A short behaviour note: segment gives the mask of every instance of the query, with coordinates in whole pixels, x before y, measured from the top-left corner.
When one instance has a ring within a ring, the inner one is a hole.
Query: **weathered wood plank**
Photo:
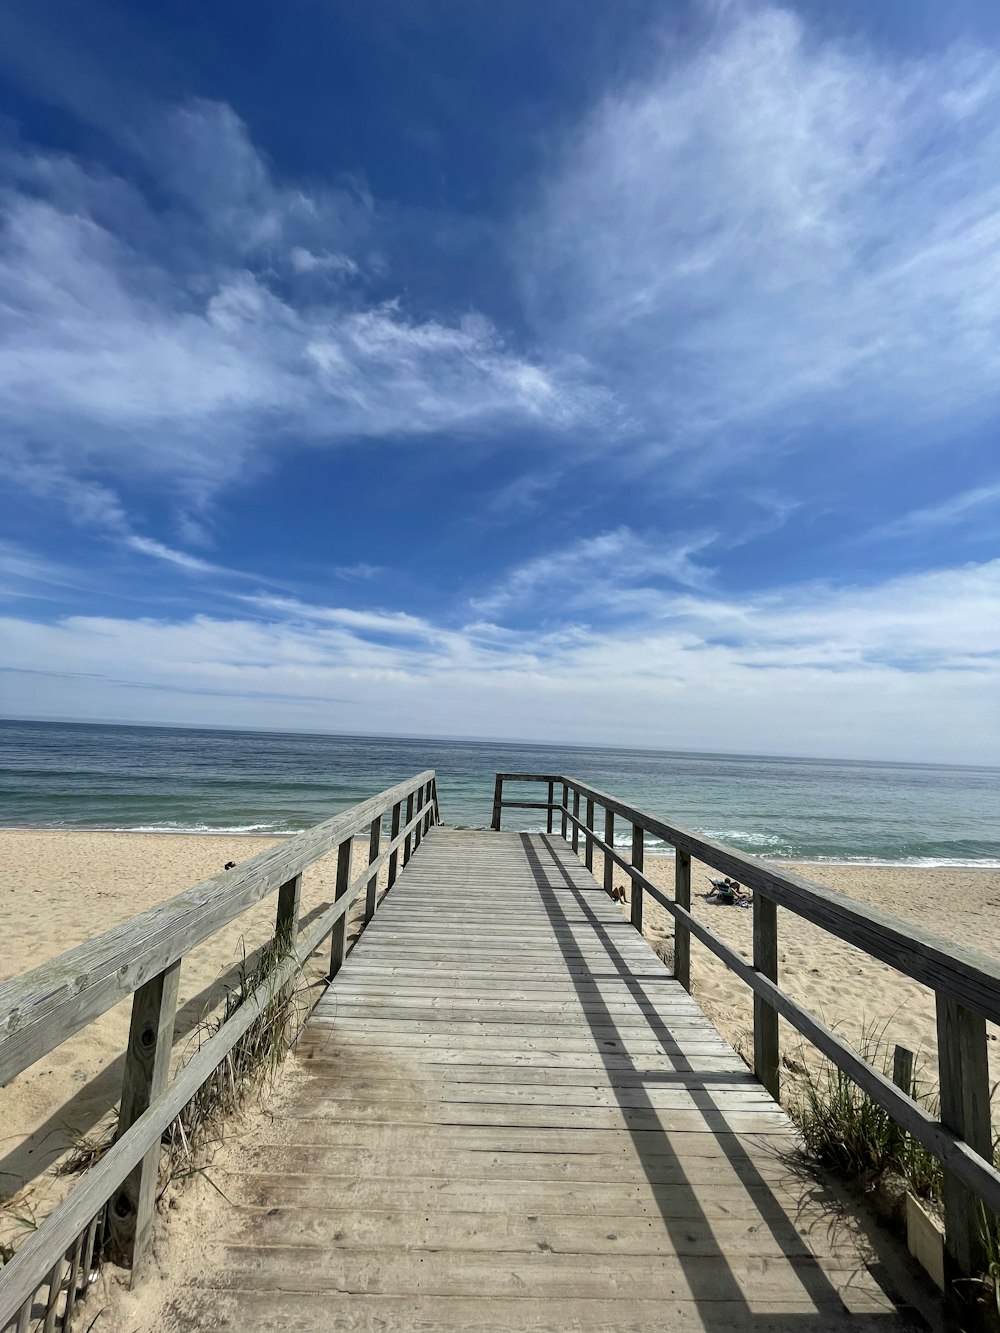
[[[602,1333],[653,1333],[704,1333],[705,1328],[720,1333],[744,1333],[748,1327],[745,1305],[718,1297],[645,1299],[640,1295],[629,1295],[626,1306],[622,1294],[600,1298],[493,1296],[487,1301],[474,1296],[353,1295],[350,1301],[334,1301],[328,1292],[296,1292],[296,1307],[300,1328],[335,1333],[446,1333],[526,1333],[558,1333],[584,1329]],[[217,1333],[216,1310],[224,1305],[234,1327],[265,1333],[288,1333],[288,1296],[282,1290],[245,1292],[231,1288],[216,1292],[204,1283],[184,1304],[184,1328],[192,1333]],[[780,1312],[754,1311],[752,1333],[789,1333],[790,1329],[848,1330],[852,1333],[883,1333],[887,1321],[881,1312],[869,1316],[860,1312],[820,1314],[807,1296],[783,1298]]]

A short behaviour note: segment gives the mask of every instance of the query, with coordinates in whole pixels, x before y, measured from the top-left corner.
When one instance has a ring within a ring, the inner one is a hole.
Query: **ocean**
[[[157,727],[0,721],[0,826],[243,834],[291,833],[307,827],[424,768],[436,768],[443,822],[474,827],[489,824],[495,771],[568,773],[664,819],[678,822],[748,853],[782,859],[910,865],[1000,867],[1000,770],[965,767],[424,739],[399,739]],[[508,811],[504,827],[543,828],[544,811]],[[524,799],[541,799],[543,789],[521,790]],[[629,829],[618,830],[618,841],[628,843]]]

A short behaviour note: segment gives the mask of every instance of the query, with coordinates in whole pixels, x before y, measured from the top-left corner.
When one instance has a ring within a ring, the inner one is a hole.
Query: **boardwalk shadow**
[[[580,862],[553,836],[521,834],[524,854],[579,999],[622,1117],[706,1329],[758,1328],[780,1333],[832,1328],[881,1328],[902,1330],[927,1327],[914,1310],[887,1292],[896,1310],[853,1314],[795,1225],[798,1208],[823,1206],[833,1228],[847,1225],[841,1202],[799,1163],[790,1164],[780,1197],[757,1166],[769,1150],[758,1138],[733,1132],[720,1101],[719,1092],[743,1075],[697,1072],[654,1004],[668,973],[634,973],[592,905],[598,888],[582,887],[575,872]],[[651,1098],[642,1095],[647,1087],[681,1081],[690,1092],[691,1107],[700,1114],[733,1181],[738,1181],[751,1197],[755,1214],[750,1227],[771,1232],[777,1256],[758,1260],[762,1271],[779,1260],[789,1267],[788,1289],[798,1291],[798,1306],[811,1301],[815,1312],[780,1311],[780,1298],[768,1298],[766,1314],[753,1294],[755,1263],[745,1262],[739,1276],[731,1257],[717,1243],[703,1201],[711,1187],[693,1185],[685,1168],[684,1137],[651,1125],[658,1114]],[[603,978],[620,982],[638,1003],[635,1010],[673,1064],[673,1071],[654,1075],[641,1069],[642,1057],[622,1061],[628,1050],[628,1039],[593,981]],[[570,943],[573,927],[562,906],[568,894],[605,950],[608,967],[598,972],[586,967]],[[693,1235],[702,1239],[697,1263],[690,1256]],[[867,1265],[867,1272],[884,1286],[884,1276],[875,1265]],[[844,1287],[849,1283],[849,1271],[843,1271]]]

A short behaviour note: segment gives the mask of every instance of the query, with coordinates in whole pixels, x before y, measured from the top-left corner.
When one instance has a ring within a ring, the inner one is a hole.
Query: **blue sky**
[[[425,3],[25,3],[0,9],[0,596],[0,712],[13,716],[176,722],[1000,763],[1000,13],[995,5],[888,0],[870,3]]]

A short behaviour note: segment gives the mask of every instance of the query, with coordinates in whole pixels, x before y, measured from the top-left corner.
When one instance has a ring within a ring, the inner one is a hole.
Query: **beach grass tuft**
[[[171,1183],[205,1172],[198,1160],[206,1147],[223,1140],[226,1122],[254,1096],[270,1087],[293,1041],[299,1025],[294,983],[277,984],[274,977],[280,965],[295,954],[289,941],[277,938],[249,959],[244,949],[235,984],[226,989],[221,1012],[199,1025],[195,1032],[194,1054],[232,1018],[262,987],[267,988],[267,1000],[260,1014],[163,1135],[165,1151],[161,1173],[161,1195]]]
[[[21,1240],[37,1229],[38,1223],[30,1200],[28,1190],[23,1190],[10,1198],[0,1201],[0,1270],[12,1258]]]
[[[787,1109],[800,1128],[807,1147],[820,1162],[848,1178],[861,1178],[875,1186],[891,1175],[900,1178],[914,1195],[940,1211],[942,1192],[942,1167],[936,1156],[900,1128],[890,1114],[858,1086],[841,1068],[825,1060],[818,1063],[807,1058],[796,1062]],[[887,1025],[865,1024],[856,1046],[865,1061],[891,1078],[894,1046],[887,1038]],[[935,1085],[926,1077],[921,1063],[915,1063],[911,1087],[904,1090],[933,1114],[938,1115],[938,1100]]]

